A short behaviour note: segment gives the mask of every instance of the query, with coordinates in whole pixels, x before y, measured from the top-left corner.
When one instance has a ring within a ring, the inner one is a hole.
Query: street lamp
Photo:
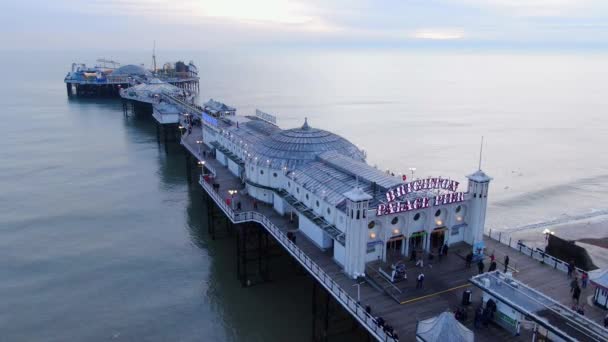
[[[359,282],[361,283],[357,283],[353,284],[353,286],[357,286],[357,302],[360,303],[360,285],[364,284],[366,282]]]
[[[414,167],[410,167],[409,170],[411,172],[412,176],[412,181],[414,178],[414,174],[416,170],[416,168]]]
[[[201,144],[204,142],[201,140],[197,140],[196,142],[198,145],[198,153],[200,157],[201,154]]]
[[[180,131],[180,135],[184,136],[183,135],[183,132],[184,126],[180,125],[178,127]]]
[[[543,234],[545,234],[545,242],[548,242],[549,236],[550,235],[554,235],[555,233],[555,232],[550,230],[546,228],[546,229],[543,230]]]
[[[238,193],[238,192],[239,191],[235,190],[230,189],[232,190],[228,190],[228,192],[231,196],[231,207],[234,207],[234,195]]]

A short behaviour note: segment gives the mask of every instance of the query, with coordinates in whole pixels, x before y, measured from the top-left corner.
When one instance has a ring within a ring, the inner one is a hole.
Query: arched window
[[[375,226],[375,221],[371,221],[370,223],[369,221],[368,227],[369,229],[373,229]]]
[[[413,219],[415,220],[413,221],[418,221],[420,218],[420,213],[416,213]]]
[[[393,225],[397,224],[399,220],[398,217],[394,217],[391,221],[392,226]]]
[[[435,214],[435,217],[437,217],[441,215],[441,210],[437,210]]]

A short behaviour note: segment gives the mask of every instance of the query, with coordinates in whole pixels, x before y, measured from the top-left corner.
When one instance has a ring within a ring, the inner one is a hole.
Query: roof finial
[[[307,130],[311,128],[310,127],[307,122],[307,117],[305,117],[305,121],[302,127],[303,130]]]
[[[481,170],[482,159],[483,143],[483,135],[481,138],[480,152],[479,159],[479,165],[478,169]]]

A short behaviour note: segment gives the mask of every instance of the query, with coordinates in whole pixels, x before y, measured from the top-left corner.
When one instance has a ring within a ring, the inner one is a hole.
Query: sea
[[[310,341],[311,331],[311,281],[287,264],[272,269],[272,282],[243,289],[236,277],[235,242],[230,238],[212,240],[207,233],[203,191],[187,181],[184,152],[176,143],[158,144],[154,120],[148,115],[123,116],[120,99],[68,98],[63,80],[74,61],[94,64],[97,58],[117,59],[124,64],[152,64],[149,51],[99,51],[74,49],[69,51],[2,52],[0,58],[3,68],[0,99],[3,108],[0,123],[0,341]],[[390,50],[324,49],[241,51],[156,51],[159,62],[194,61],[201,77],[199,103],[212,98],[236,107],[239,114],[252,114],[258,109],[276,115],[281,128],[298,127],[307,119],[311,126],[336,132],[366,150],[368,163],[388,172],[416,177],[439,176],[457,179],[465,190],[466,176],[481,168],[492,177],[486,227],[506,231],[539,222],[605,214],[608,209],[608,159],[604,154],[608,141],[608,98],[605,91],[608,68],[605,53]]]

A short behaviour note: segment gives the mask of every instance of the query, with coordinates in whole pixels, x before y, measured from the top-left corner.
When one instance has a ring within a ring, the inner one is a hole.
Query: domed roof
[[[150,76],[152,75],[150,71],[146,70],[144,67],[135,65],[125,65],[115,69],[112,73],[112,75],[125,75],[146,76]]]
[[[260,146],[256,147],[257,152],[260,157],[271,161],[273,167],[286,167],[290,169],[313,160],[320,154],[329,151],[334,151],[354,159],[362,161],[365,159],[364,153],[353,144],[340,136],[324,130],[313,128],[309,126],[306,119],[302,127],[293,129],[279,131],[262,140]]]

